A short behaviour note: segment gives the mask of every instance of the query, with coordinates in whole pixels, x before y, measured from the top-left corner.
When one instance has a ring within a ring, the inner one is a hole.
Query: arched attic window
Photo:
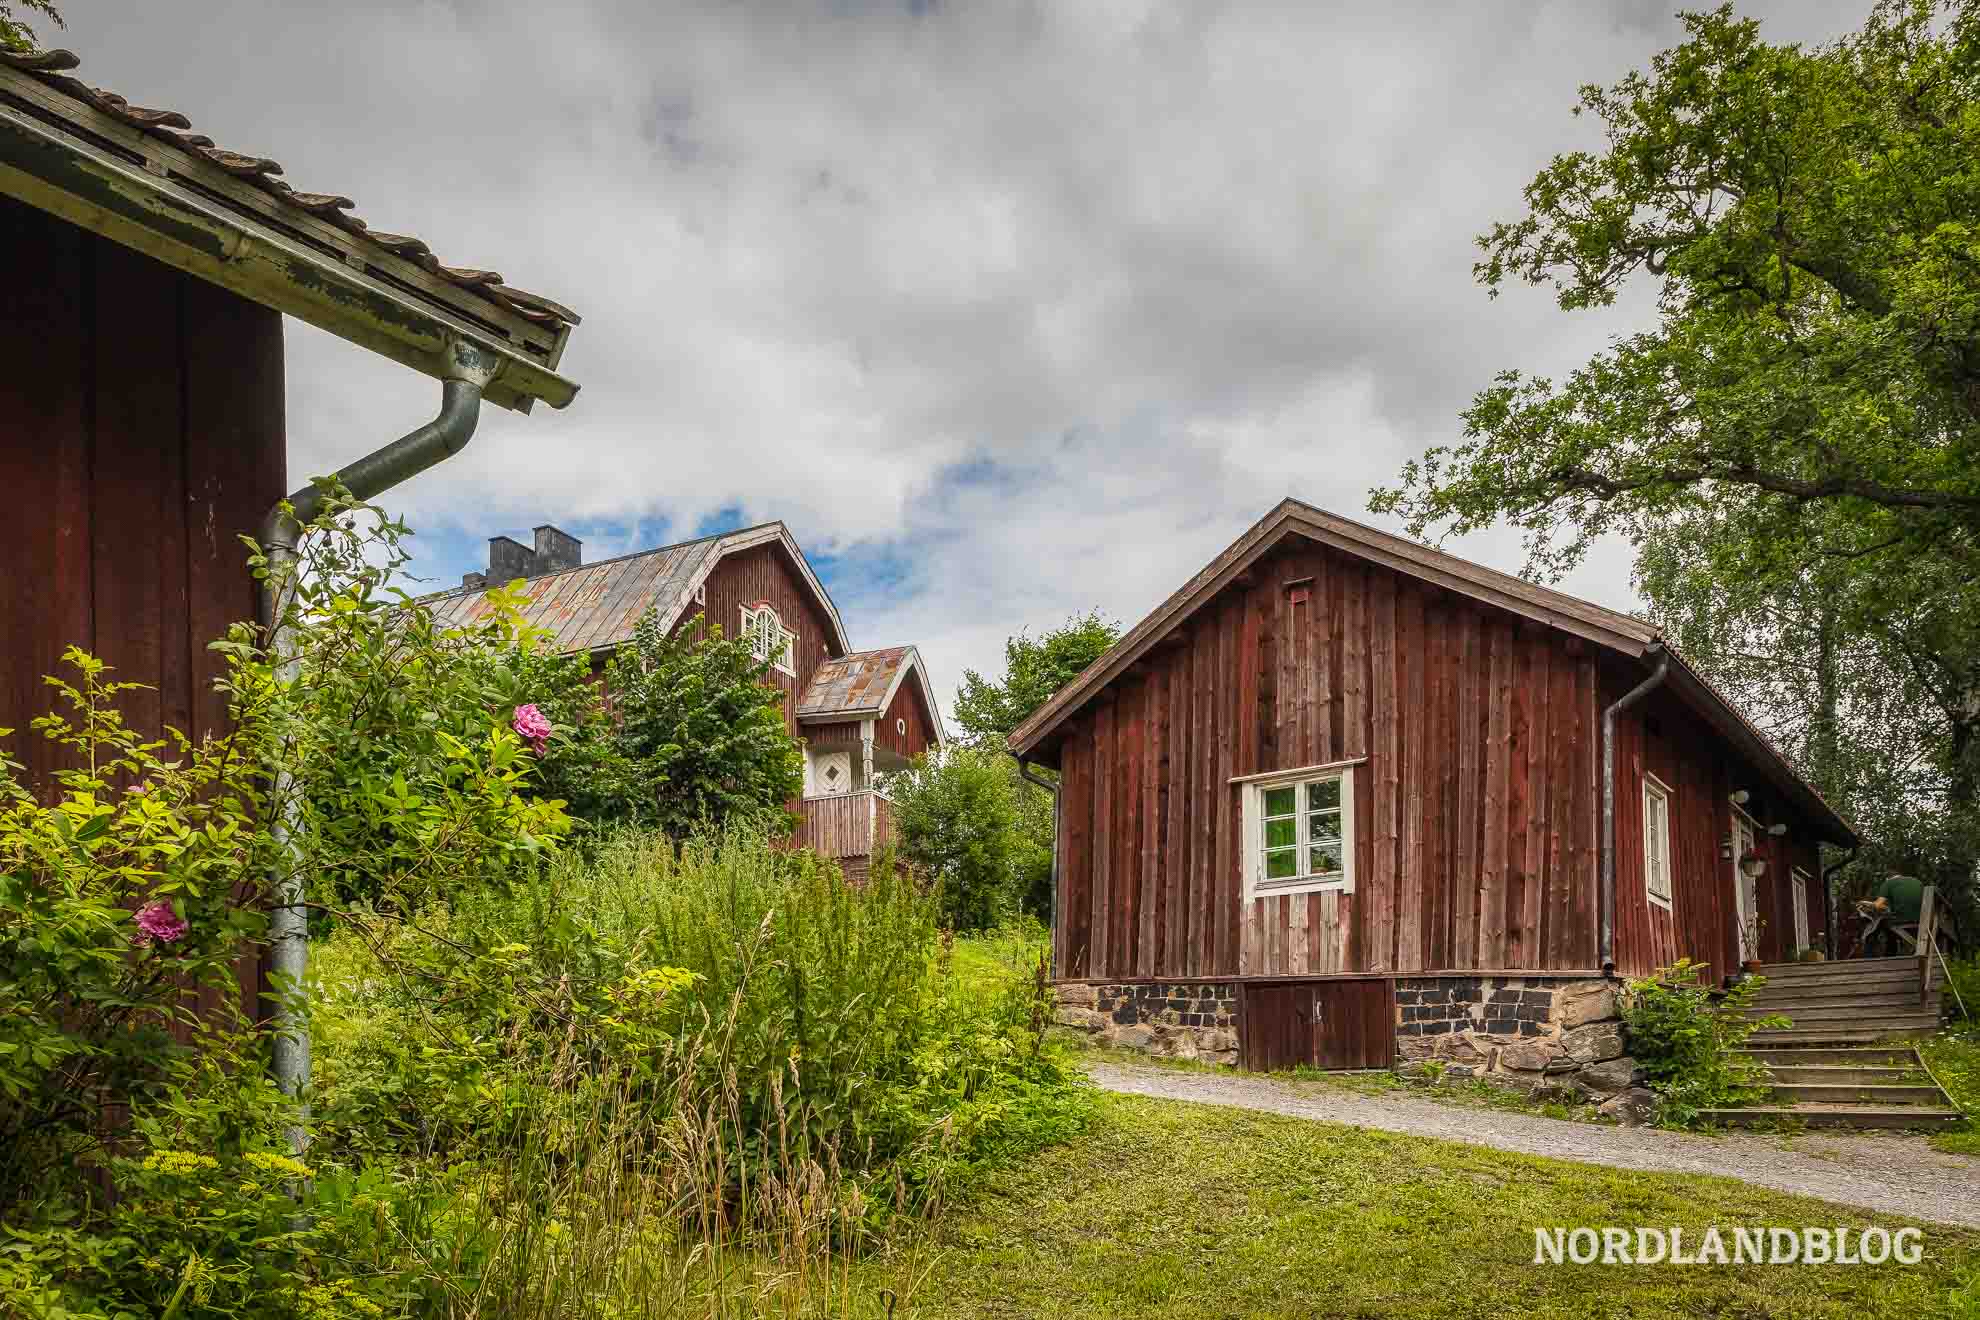
[[[768,661],[776,671],[795,677],[794,661],[797,638],[795,633],[784,627],[774,607],[766,600],[742,607],[742,633],[750,641],[752,653],[760,660]]]

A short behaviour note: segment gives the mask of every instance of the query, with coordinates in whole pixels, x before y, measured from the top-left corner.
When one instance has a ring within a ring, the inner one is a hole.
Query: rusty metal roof
[[[670,628],[689,611],[716,564],[726,555],[774,541],[781,543],[815,593],[834,633],[828,642],[843,652],[846,637],[835,605],[819,583],[786,527],[779,521],[712,535],[526,579],[530,602],[522,612],[529,623],[549,632],[558,651],[575,652],[616,648],[631,640],[638,619],[650,609],[657,610],[662,628]],[[491,612],[484,587],[463,587],[421,600],[443,627],[470,626]]]
[[[572,652],[614,647],[631,639],[636,621],[649,609],[658,610],[666,627],[680,615],[718,556],[719,536],[712,536],[531,578],[525,583],[531,600],[522,613],[531,625],[549,631],[557,651]],[[484,588],[465,588],[424,601],[439,623],[448,627],[471,626],[486,617],[491,609]]]
[[[406,259],[447,282],[544,326],[575,325],[580,319],[574,312],[547,298],[511,287],[499,272],[444,264],[420,238],[372,229],[350,210],[356,203],[341,194],[299,191],[277,177],[284,172],[280,163],[264,156],[235,152],[216,145],[211,137],[193,131],[189,119],[177,111],[136,106],[117,93],[96,88],[68,74],[81,64],[75,53],[60,49],[23,53],[0,48],[0,64],[34,75],[41,82],[144,133],[197,153],[230,175],[269,193],[287,206],[363,238],[384,251]]]
[[[828,660],[818,666],[796,709],[799,718],[841,717],[853,714],[876,714],[885,710],[906,667],[914,661],[914,648],[903,646],[860,652]]]

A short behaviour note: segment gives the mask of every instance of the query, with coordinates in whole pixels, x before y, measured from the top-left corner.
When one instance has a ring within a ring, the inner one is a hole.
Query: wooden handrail
[[[1919,996],[1921,1004],[1928,1002],[1930,989],[1930,963],[1936,944],[1936,886],[1927,885],[1923,888],[1917,932],[1917,948],[1920,969]]]

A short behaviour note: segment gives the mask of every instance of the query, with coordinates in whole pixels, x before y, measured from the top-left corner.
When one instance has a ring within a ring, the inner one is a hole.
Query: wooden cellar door
[[[1240,1063],[1248,1071],[1269,1071],[1303,1066],[1334,1070],[1390,1067],[1394,1056],[1394,982],[1384,977],[1352,980],[1241,982],[1239,1004]]]

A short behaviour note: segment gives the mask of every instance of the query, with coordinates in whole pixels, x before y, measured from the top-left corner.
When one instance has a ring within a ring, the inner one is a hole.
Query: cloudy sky
[[[646,2],[272,3],[267,0],[68,0],[69,31],[40,35],[83,56],[82,76],[145,104],[179,109],[225,146],[275,157],[298,188],[345,193],[374,227],[421,235],[448,264],[491,267],[583,315],[562,368],[584,388],[570,409],[523,417],[490,408],[471,448],[388,498],[420,530],[420,571],[445,582],[482,563],[484,538],[552,521],[583,537],[594,559],[745,522],[784,518],[820,568],[859,647],[918,642],[946,697],[966,667],[998,669],[1004,636],[1095,606],[1130,624],[1287,493],[1366,520],[1366,492],[1427,446],[1456,438],[1458,409],[1502,367],[1559,372],[1649,314],[1641,296],[1603,315],[1560,313],[1540,290],[1489,299],[1470,280],[1474,234],[1517,213],[1521,187],[1554,151],[1587,143],[1592,128],[1569,114],[1579,82],[1612,80],[1676,39],[1671,1],[1339,5],[1186,0]],[[430,416],[438,393],[427,379],[291,321],[288,386],[291,476],[330,471]],[[1856,22],[1868,0],[1744,3],[1777,39],[1820,40]],[[1567,585],[1607,604],[1630,605],[1627,553],[1611,549]],[[1452,548],[1515,572],[1522,558],[1515,536],[1482,534]]]

